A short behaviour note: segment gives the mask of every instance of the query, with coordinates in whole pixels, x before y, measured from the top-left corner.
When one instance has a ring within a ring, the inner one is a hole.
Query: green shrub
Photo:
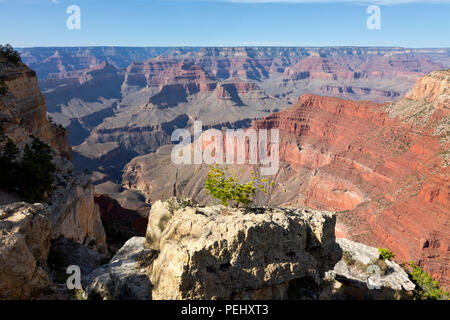
[[[73,289],[75,290],[71,290],[72,295],[74,300],[87,300],[87,297],[85,291],[82,289]]]
[[[8,138],[7,143],[3,145],[0,151],[0,166],[1,170],[0,179],[0,188],[8,192],[15,193],[22,197],[27,201],[32,203],[44,201],[46,197],[53,189],[54,172],[57,170],[52,162],[51,150],[49,146],[37,138],[33,138],[31,145],[26,145],[24,151],[23,158],[20,158],[20,154],[19,150],[12,140]]]
[[[4,54],[7,57],[8,61],[14,64],[17,64],[22,61],[20,56],[18,52],[15,50],[14,50],[12,46],[8,44],[4,45],[6,46],[0,46],[0,53]]]
[[[438,282],[433,280],[429,274],[413,262],[409,262],[405,267],[404,265],[405,270],[408,274],[411,280],[416,286],[414,293],[414,299],[419,300],[449,300],[449,293],[441,289]]]
[[[20,162],[18,162],[19,150],[12,140],[7,137],[7,141],[0,151],[0,166],[1,170],[0,177],[0,188],[7,191],[13,192],[17,192],[17,177],[20,171]],[[2,136],[2,141],[6,138]]]
[[[385,248],[378,248],[378,251],[381,258],[385,260],[390,260],[394,258],[395,256],[396,255],[392,252]]]
[[[56,169],[52,161],[51,150],[47,144],[37,138],[34,138],[31,146],[27,145],[25,146],[21,169],[21,179],[22,185],[19,193],[26,198],[30,202],[39,202],[45,200],[46,196],[53,190],[52,184],[53,186],[54,174]]]
[[[235,206],[238,207],[242,204],[246,206],[250,205],[253,201],[255,194],[259,191],[267,193],[264,187],[264,183],[266,183],[267,179],[261,179],[255,174],[253,174],[251,180],[245,184],[239,183],[237,175],[232,170],[228,171],[226,167],[223,169],[217,166],[210,166],[210,172],[209,172],[205,183],[205,187],[209,194],[220,201],[222,205],[228,206],[230,202],[234,202]],[[272,181],[271,185],[273,185]]]

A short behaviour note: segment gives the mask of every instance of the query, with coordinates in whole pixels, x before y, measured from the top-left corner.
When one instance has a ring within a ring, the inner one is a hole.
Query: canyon
[[[302,206],[337,212],[336,235],[374,246],[384,246],[395,252],[399,261],[417,261],[447,288],[449,284],[449,198],[449,130],[450,120],[449,101],[450,71],[436,71],[420,79],[413,88],[404,98],[392,103],[379,104],[366,101],[351,101],[307,94],[300,97],[296,105],[253,122],[252,128],[256,130],[278,128],[280,132],[280,169],[276,175],[268,177],[268,195],[258,194],[255,201],[258,205],[273,206],[279,205]],[[164,146],[152,154],[136,157],[124,168],[123,183],[126,188],[142,191],[150,201],[170,196],[188,197],[205,204],[212,201],[203,188],[209,168],[207,164],[195,165],[176,165],[171,162],[171,146]],[[251,178],[251,172],[260,170],[257,166],[243,165],[232,165],[236,172],[242,172],[242,182]]]
[[[215,202],[204,190],[204,182],[209,169],[207,165],[174,165],[171,160],[171,133],[180,128],[192,131],[194,122],[201,119],[204,129],[251,128],[256,130],[276,128],[280,130],[280,170],[267,181],[269,194],[256,194],[255,205],[265,207],[259,226],[265,226],[275,216],[282,216],[282,227],[291,231],[290,210],[297,210],[303,222],[298,221],[304,236],[311,227],[310,211],[325,219],[316,226],[321,229],[327,221],[327,241],[352,250],[363,250],[376,257],[372,247],[385,247],[395,252],[397,262],[414,260],[446,288],[450,288],[449,264],[450,164],[450,96],[449,49],[429,49],[337,47],[323,48],[136,48],[95,47],[91,48],[19,48],[22,58],[35,72],[24,65],[12,66],[0,56],[0,79],[6,83],[9,93],[0,97],[2,129],[17,145],[24,145],[32,134],[51,145],[57,167],[57,187],[48,206],[20,204],[24,200],[8,194],[0,194],[2,225],[6,230],[13,220],[25,225],[5,233],[4,239],[13,253],[17,245],[30,251],[26,277],[36,283],[35,290],[9,293],[18,297],[32,297],[56,275],[43,271],[57,250],[75,245],[84,256],[96,257],[91,264],[83,262],[90,275],[85,284],[89,298],[124,298],[120,288],[137,290],[135,298],[150,298],[147,285],[155,284],[154,297],[166,298],[231,297],[287,297],[289,289],[307,274],[302,268],[280,280],[265,282],[248,291],[227,280],[232,290],[219,294],[197,283],[193,292],[187,292],[176,276],[184,266],[184,239],[178,235],[187,233],[185,222],[207,224],[213,233],[236,223],[243,225],[227,235],[232,242],[247,228],[242,212],[233,211],[228,218],[221,208],[204,206]],[[191,198],[201,205],[181,209],[169,224],[172,234],[150,250],[148,233],[163,201],[172,197]],[[304,251],[297,253],[312,264],[322,279],[331,269],[345,278],[352,277],[330,248],[321,246],[325,256],[316,257],[302,239],[297,239]],[[205,263],[214,262],[220,275],[223,257],[216,257],[211,249],[213,258],[196,254],[200,262],[191,261],[196,270],[207,280],[215,281]],[[36,215],[45,241],[38,251],[27,239],[29,220]],[[187,232],[201,237],[192,249],[212,248],[214,244],[197,229]],[[244,164],[231,166],[242,173],[242,180],[248,180],[258,167]],[[167,258],[175,240],[179,261],[168,269]],[[171,297],[158,287],[159,277],[174,289]],[[402,277],[405,287],[394,284],[396,295],[413,289]],[[136,258],[146,254],[151,263],[140,269]],[[116,254],[109,263],[96,268],[109,251]],[[297,268],[297,264],[284,251],[283,258]],[[330,258],[328,270],[318,268]],[[277,240],[286,241],[283,229]],[[161,255],[153,261],[154,249]],[[186,278],[195,279],[194,274],[185,273]],[[144,283],[144,287],[135,286],[136,281]],[[218,221],[221,227],[212,227]]]
[[[67,128],[69,142],[74,147],[74,165],[80,169],[88,169],[99,193],[121,188],[121,170],[134,157],[154,152],[160,147],[171,143],[170,134],[177,128],[191,129],[193,121],[201,120],[206,128],[247,128],[255,120],[293,105],[299,96],[306,93],[338,97],[355,100],[368,100],[383,103],[401,98],[413,85],[418,78],[432,71],[450,67],[449,49],[368,48],[362,47],[169,47],[160,48],[93,47],[69,48],[19,48],[23,61],[36,71],[40,86],[46,98],[48,112],[55,122]]]

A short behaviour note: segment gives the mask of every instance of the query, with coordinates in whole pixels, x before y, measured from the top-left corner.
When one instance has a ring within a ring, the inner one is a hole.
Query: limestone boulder
[[[46,264],[50,246],[51,228],[51,223],[47,217],[45,209],[42,204],[37,204],[33,205],[24,203],[15,203],[11,205],[0,206],[0,299],[28,299],[32,297],[49,284],[49,279],[46,269]]]
[[[416,286],[410,280],[406,272],[396,262],[388,260],[382,260],[380,265],[379,253],[377,248],[372,247],[343,238],[338,238],[337,242],[343,251],[349,258],[340,260],[335,266],[333,270],[327,274],[327,277],[338,282],[337,289],[332,298],[353,299],[410,299]]]
[[[159,241],[158,256],[148,268],[149,279],[153,286],[152,295],[154,299],[278,299],[289,298],[290,284],[298,279],[307,278],[320,285],[323,274],[339,260],[340,255],[328,250],[340,250],[333,245],[335,218],[331,213],[305,209],[268,208],[248,210],[227,208],[222,206],[205,207],[189,207],[176,210],[162,231]],[[334,255],[335,261],[331,261]]]
[[[145,237],[133,237],[125,243],[125,244],[114,256],[109,263],[99,267],[92,272],[89,277],[83,279],[83,287],[89,299],[114,300],[146,300],[151,299],[151,285],[146,273],[146,264],[151,262],[155,252],[144,248]]]
[[[162,233],[167,225],[168,221],[172,220],[173,214],[169,209],[168,203],[157,200],[152,206],[149,216],[148,224],[146,234],[146,246],[151,249],[158,250],[161,237]]]

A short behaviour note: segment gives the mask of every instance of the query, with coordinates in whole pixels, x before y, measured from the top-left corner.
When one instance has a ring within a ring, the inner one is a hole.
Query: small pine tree
[[[411,280],[416,286],[414,294],[414,299],[419,300],[449,300],[449,293],[441,289],[438,282],[433,280],[429,274],[413,262],[411,260],[406,267],[405,265],[405,270],[408,274]]]
[[[26,198],[30,202],[37,202],[45,200],[46,196],[53,190],[53,182],[56,169],[52,161],[51,150],[49,146],[37,138],[34,138],[31,146],[26,145],[24,151],[24,156],[21,164],[20,177],[19,182],[21,185],[19,190],[19,194]]]
[[[243,184],[239,183],[237,175],[232,171],[227,172],[227,168],[223,169],[216,166],[210,166],[210,171],[205,182],[205,187],[209,194],[220,201],[222,205],[228,206],[230,202],[234,202],[235,206],[239,208],[240,204],[247,206],[251,204],[256,193],[256,192],[260,191],[265,193],[269,192],[264,188],[264,184],[268,180],[264,178],[260,179],[256,174],[253,174],[251,180],[248,182]],[[273,185],[272,181],[271,185]]]
[[[4,54],[7,57],[8,61],[14,64],[18,64],[19,63],[22,61],[19,53],[15,50],[13,48],[10,44],[6,44],[5,46],[0,46],[0,52]]]
[[[381,258],[385,260],[390,260],[394,258],[395,258],[395,254],[391,251],[385,248],[378,248],[378,251]]]
[[[2,171],[0,175],[0,188],[7,191],[15,192],[16,180],[19,170],[19,163],[17,162],[19,155],[19,150],[15,144],[12,140],[8,138],[6,143],[0,152],[0,167]]]

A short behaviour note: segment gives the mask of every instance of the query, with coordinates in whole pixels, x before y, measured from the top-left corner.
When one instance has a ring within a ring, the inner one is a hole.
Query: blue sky
[[[0,43],[9,43],[16,47],[45,46],[205,46],[394,46],[413,47],[450,47],[450,1],[384,0],[380,1],[324,0],[315,1],[301,0],[196,0],[192,1],[184,0],[0,0]],[[381,10],[381,30],[369,30],[366,26],[367,15],[366,10],[370,4],[378,4]],[[78,5],[81,10],[81,30],[69,30],[66,26],[66,21],[69,16],[66,12],[68,5]]]

